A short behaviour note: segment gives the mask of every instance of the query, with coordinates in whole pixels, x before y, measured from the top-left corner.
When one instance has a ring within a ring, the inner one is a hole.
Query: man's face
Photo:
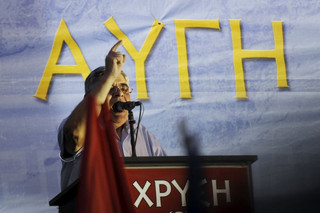
[[[125,78],[121,73],[115,81],[107,97],[107,101],[108,101],[110,107],[111,117],[112,121],[116,127],[120,127],[121,126],[127,121],[128,117],[128,111],[126,110],[121,111],[123,112],[117,112],[117,113],[112,110],[112,106],[117,102],[125,102],[130,101],[130,95],[129,88],[130,90],[128,83]]]

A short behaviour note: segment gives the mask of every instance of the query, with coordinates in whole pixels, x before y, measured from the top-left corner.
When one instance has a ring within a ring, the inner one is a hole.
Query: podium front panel
[[[194,173],[194,170],[189,170],[190,158],[179,156],[173,157],[146,157],[124,158],[128,185],[132,200],[136,213],[149,212],[155,213],[159,212],[178,213],[187,212],[187,204],[192,200],[188,200],[189,187],[194,186],[190,184],[190,171]],[[205,207],[205,212],[253,212],[253,201],[251,173],[251,164],[257,160],[257,156],[252,155],[248,156],[202,156],[197,158],[197,167],[201,165],[201,169],[196,171],[196,174],[192,177],[199,177],[198,182],[203,190],[199,192],[200,201]],[[60,207],[60,212],[74,212],[69,210],[61,211],[67,207],[71,207],[74,209],[78,188],[78,179],[63,191],[50,200],[49,205]]]

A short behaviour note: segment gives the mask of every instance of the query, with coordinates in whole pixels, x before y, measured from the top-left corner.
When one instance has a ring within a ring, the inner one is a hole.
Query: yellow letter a
[[[53,74],[81,74],[84,79],[90,74],[90,70],[82,54],[80,49],[77,44],[72,37],[64,20],[65,19],[61,19],[60,25],[56,34],[50,55],[42,77],[40,82],[36,94],[33,96],[46,101],[47,99],[47,95],[48,91],[51,81]],[[60,55],[63,44],[64,41],[67,44],[71,52],[75,59],[76,65],[57,65],[58,60]]]

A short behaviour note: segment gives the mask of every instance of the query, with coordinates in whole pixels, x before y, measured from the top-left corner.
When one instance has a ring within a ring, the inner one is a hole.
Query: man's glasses
[[[117,89],[118,89],[123,93],[127,95],[131,93],[132,93],[133,89],[129,87],[126,83],[122,83],[120,84],[114,84],[110,90],[110,93],[114,93],[116,90]]]

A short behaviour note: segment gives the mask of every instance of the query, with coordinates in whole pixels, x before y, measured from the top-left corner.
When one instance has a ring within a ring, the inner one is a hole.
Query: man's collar
[[[124,131],[129,132],[129,128],[130,128],[128,120],[123,124],[123,130],[126,130]]]
[[[129,128],[130,128],[128,120],[122,125],[122,130],[126,130],[124,131],[129,132]],[[114,125],[112,126],[114,126],[114,130],[116,131],[116,129]]]

